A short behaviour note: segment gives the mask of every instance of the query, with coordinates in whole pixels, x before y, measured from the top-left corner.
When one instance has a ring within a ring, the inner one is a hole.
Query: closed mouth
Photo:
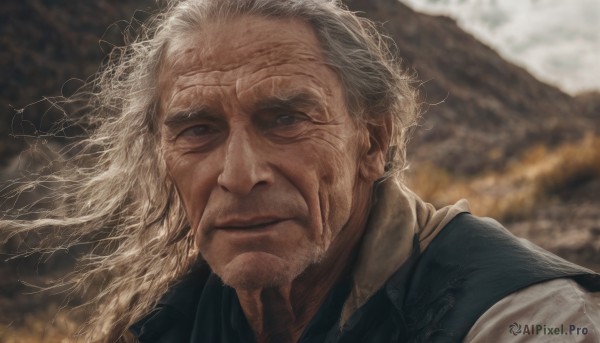
[[[232,220],[224,221],[215,225],[215,229],[228,230],[248,230],[259,229],[267,227],[276,224],[285,220],[280,218],[255,218],[257,219],[239,220]]]

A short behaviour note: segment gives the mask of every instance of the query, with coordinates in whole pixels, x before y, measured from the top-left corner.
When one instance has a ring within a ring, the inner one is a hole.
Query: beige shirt
[[[490,308],[479,318],[463,342],[476,343],[502,343],[525,342],[537,343],[548,342],[583,342],[596,343],[600,342],[600,306],[594,298],[574,281],[567,279],[557,279],[528,287],[502,299]]]

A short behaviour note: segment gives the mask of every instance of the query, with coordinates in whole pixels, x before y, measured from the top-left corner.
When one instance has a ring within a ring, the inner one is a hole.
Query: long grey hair
[[[53,249],[64,249],[86,242],[92,242],[93,249],[80,259],[78,267],[65,282],[73,291],[86,291],[93,285],[94,295],[90,301],[95,309],[82,333],[84,341],[117,342],[133,322],[148,312],[170,285],[187,272],[199,258],[181,202],[167,174],[157,136],[157,75],[163,54],[170,41],[197,29],[215,18],[227,19],[237,15],[252,14],[266,17],[297,18],[311,25],[320,41],[327,64],[336,72],[343,84],[348,110],[359,120],[367,122],[380,116],[389,116],[393,125],[393,133],[387,163],[388,176],[399,177],[406,166],[405,155],[407,131],[416,121],[419,110],[412,77],[400,68],[387,39],[380,34],[373,23],[352,13],[337,0],[167,0],[163,10],[144,23],[132,44],[113,50],[109,63],[89,84],[87,90],[66,101],[84,97],[87,104],[84,109],[85,114],[77,120],[87,128],[86,138],[61,151],[66,167],[45,176],[26,182],[11,195],[16,196],[27,190],[42,185],[51,189],[50,196],[53,207],[40,214],[37,219],[27,219],[28,208],[5,213],[0,224],[2,238],[30,232],[49,232],[41,246]]]

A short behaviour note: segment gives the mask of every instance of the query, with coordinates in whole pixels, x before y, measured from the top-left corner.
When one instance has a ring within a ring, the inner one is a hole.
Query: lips
[[[214,226],[216,229],[229,230],[247,230],[264,228],[264,227],[278,223],[285,220],[284,218],[269,216],[267,217],[261,217],[239,218],[234,218],[218,221],[216,222]]]

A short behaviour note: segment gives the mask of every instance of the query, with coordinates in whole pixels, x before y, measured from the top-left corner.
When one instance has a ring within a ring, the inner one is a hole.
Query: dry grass
[[[466,179],[453,176],[433,165],[424,165],[416,168],[410,174],[408,180],[410,187],[426,200],[440,206],[452,203],[462,198],[467,198],[470,202],[474,214],[508,220],[525,217],[537,206],[550,198],[569,194],[573,189],[593,179],[600,178],[600,137],[589,135],[577,143],[567,143],[551,151],[543,146],[535,146],[524,153],[520,159],[506,166],[504,170],[492,172],[474,178]]]
[[[34,342],[38,343],[42,342],[46,343],[73,343],[78,341],[73,337],[73,333],[77,331],[78,325],[73,317],[73,312],[66,310],[59,311],[56,305],[50,305],[45,311],[29,314],[10,323],[0,323],[0,342],[7,343],[30,343]]]

